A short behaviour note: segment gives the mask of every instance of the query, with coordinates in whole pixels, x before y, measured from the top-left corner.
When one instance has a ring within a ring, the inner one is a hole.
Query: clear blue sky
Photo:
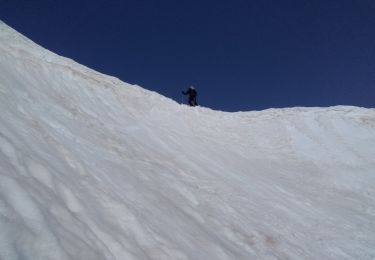
[[[181,91],[194,83],[199,93],[198,101],[201,105],[226,111],[255,110],[273,107],[351,105],[375,108],[375,0],[237,0],[197,1],[173,0],[157,1],[129,0],[117,1],[93,0],[88,1],[52,0],[0,0],[0,19],[44,47],[101,72],[115,76],[126,82],[137,84],[160,93],[177,101],[181,101]]]

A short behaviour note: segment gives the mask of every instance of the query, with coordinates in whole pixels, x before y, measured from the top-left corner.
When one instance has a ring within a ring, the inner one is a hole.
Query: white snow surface
[[[156,93],[97,72],[44,49],[0,21],[0,259],[88,259],[195,259],[375,259],[375,109],[341,106],[325,108],[300,108],[272,109],[256,112],[221,112],[202,107],[193,108],[179,104]]]

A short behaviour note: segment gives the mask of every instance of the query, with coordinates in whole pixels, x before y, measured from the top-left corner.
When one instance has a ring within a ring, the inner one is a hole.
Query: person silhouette
[[[188,104],[191,106],[196,106],[198,105],[197,100],[197,95],[198,95],[196,90],[194,86],[190,86],[188,90],[186,92],[182,91],[183,96],[184,95],[188,95]]]

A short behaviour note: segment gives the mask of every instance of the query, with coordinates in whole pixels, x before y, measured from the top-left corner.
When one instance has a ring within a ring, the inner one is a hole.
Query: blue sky
[[[147,1],[139,0],[111,1],[93,0],[89,1],[25,0],[0,0],[0,19],[39,44],[52,51],[104,73],[115,76],[126,82],[139,85],[158,92],[179,102],[181,98],[181,91],[191,84],[195,85],[199,93],[198,101],[201,105],[225,111],[258,110],[273,107],[350,105],[375,107],[375,2],[371,0],[310,0],[283,0],[183,1]]]

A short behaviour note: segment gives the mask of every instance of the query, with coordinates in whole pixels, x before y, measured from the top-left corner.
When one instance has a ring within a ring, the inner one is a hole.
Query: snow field
[[[271,109],[257,112],[226,113],[202,107],[190,108],[155,93],[102,74],[45,50],[0,22],[0,259],[375,259],[375,110],[353,107]]]

